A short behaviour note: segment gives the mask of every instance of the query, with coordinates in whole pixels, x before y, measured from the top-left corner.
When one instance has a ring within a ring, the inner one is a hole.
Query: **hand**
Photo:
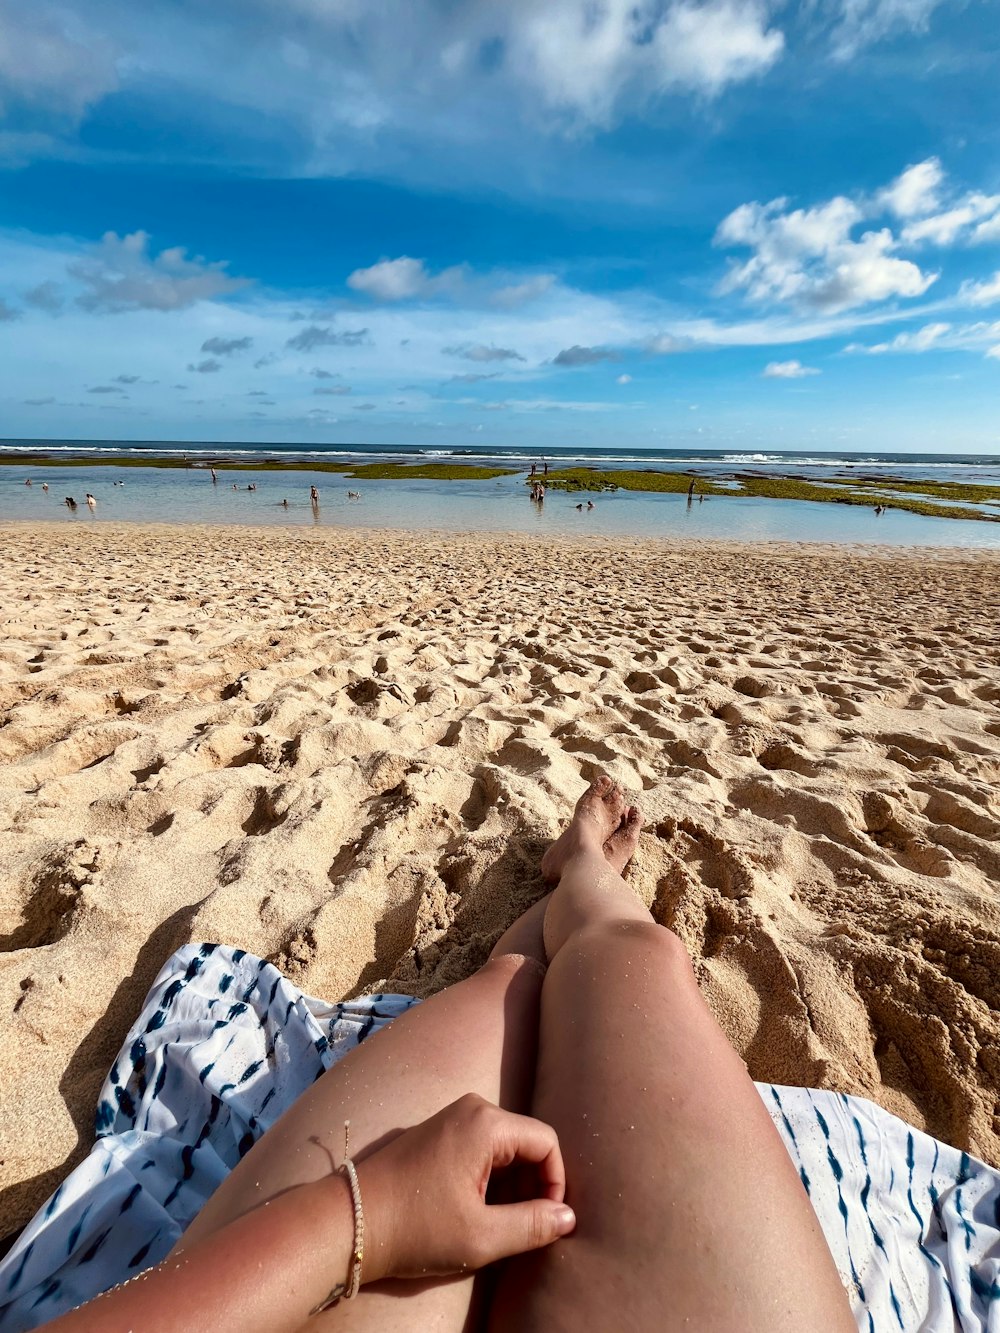
[[[366,1223],[365,1259],[361,1276],[365,1282],[387,1276],[409,1278],[446,1275],[477,1269],[494,1261],[549,1244],[575,1229],[575,1215],[564,1202],[565,1172],[555,1130],[538,1120],[510,1113],[470,1093],[357,1163]],[[488,1204],[485,1198],[493,1169],[509,1167],[514,1161],[535,1164],[539,1179],[538,1197],[507,1204]]]

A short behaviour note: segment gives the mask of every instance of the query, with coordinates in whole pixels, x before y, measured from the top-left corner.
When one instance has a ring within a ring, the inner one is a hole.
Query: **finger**
[[[493,1167],[505,1167],[516,1161],[529,1162],[537,1165],[544,1196],[550,1200],[561,1202],[565,1193],[565,1169],[555,1129],[539,1120],[498,1109],[493,1125]]]
[[[485,1243],[491,1257],[483,1262],[491,1262],[550,1245],[557,1239],[571,1233],[576,1225],[575,1213],[565,1204],[543,1199],[536,1199],[520,1203],[484,1206],[485,1217],[484,1232]]]

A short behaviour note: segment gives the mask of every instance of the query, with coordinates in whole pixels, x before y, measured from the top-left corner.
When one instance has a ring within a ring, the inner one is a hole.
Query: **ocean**
[[[14,462],[0,468],[0,520],[47,518],[59,522],[158,521],[483,531],[833,542],[891,545],[1000,547],[1000,523],[936,518],[892,509],[879,517],[868,507],[757,498],[710,497],[688,506],[685,496],[621,491],[593,495],[594,509],[576,510],[589,496],[551,491],[542,508],[529,502],[523,477],[532,464],[680,471],[722,482],[739,474],[792,477],[827,482],[871,476],[1000,485],[1000,455],[906,453],[582,448],[567,446],[543,451],[491,445],[433,448],[400,446],[142,441],[0,440],[0,455],[45,455],[54,460],[74,459],[74,465],[53,467],[36,461],[22,469]],[[310,472],[310,463],[446,462],[515,468],[516,475],[487,481],[367,480],[359,482],[327,472]],[[116,467],[111,458],[153,458],[190,459],[192,468]],[[281,474],[252,471],[255,465],[268,459],[302,463],[303,470]],[[247,471],[224,471],[213,486],[206,465],[222,459],[243,464]],[[309,503],[309,486],[320,489],[319,506]],[[999,503],[981,506],[981,511],[1000,515]],[[83,501],[88,490],[97,498],[93,511]],[[71,512],[63,501],[73,494],[78,508]],[[348,499],[348,489],[362,491],[360,500]]]

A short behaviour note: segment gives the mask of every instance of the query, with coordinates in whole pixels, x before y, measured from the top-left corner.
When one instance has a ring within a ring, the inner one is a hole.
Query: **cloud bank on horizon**
[[[485,428],[497,442],[629,442],[1000,451],[991,405],[1000,384],[1000,177],[989,125],[995,120],[998,0],[819,0],[794,8],[762,0],[511,0],[389,0],[376,7],[353,0],[221,0],[207,12],[172,0],[0,1],[0,341],[6,373],[0,392],[11,435],[460,442]]]

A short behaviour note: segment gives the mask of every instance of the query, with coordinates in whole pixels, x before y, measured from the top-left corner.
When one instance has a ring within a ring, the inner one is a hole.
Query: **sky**
[[[0,437],[402,444],[431,448],[500,445],[1000,453],[1000,0],[329,0],[0,0]]]

